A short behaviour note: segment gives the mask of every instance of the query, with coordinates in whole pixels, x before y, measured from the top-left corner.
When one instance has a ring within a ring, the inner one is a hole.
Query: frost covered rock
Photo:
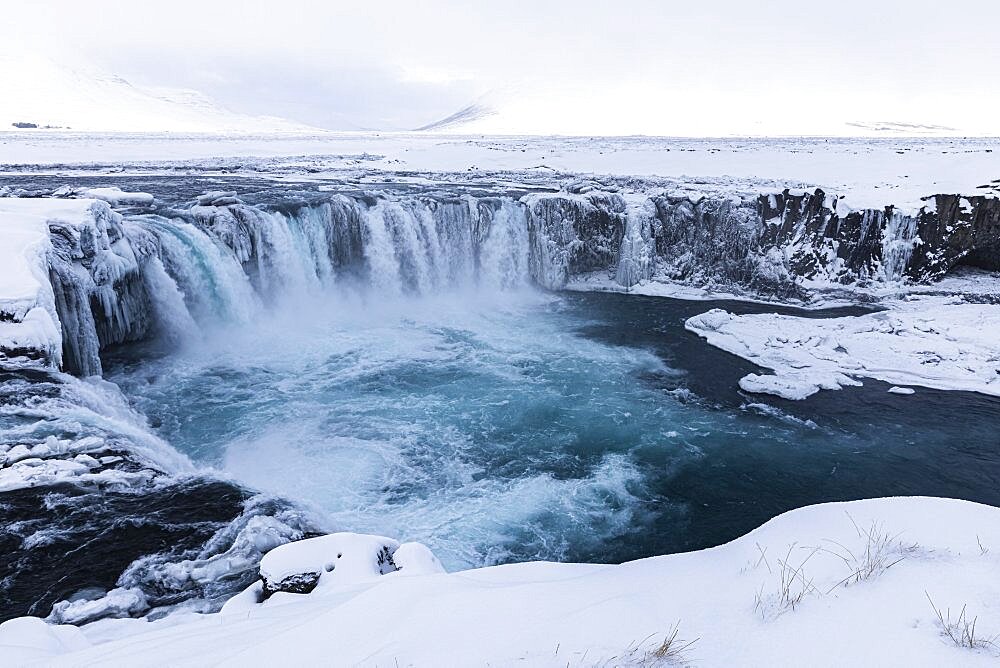
[[[262,598],[266,599],[277,592],[302,594],[312,592],[323,580],[323,585],[350,584],[367,581],[397,570],[392,555],[399,547],[399,542],[388,538],[350,533],[335,533],[328,535],[285,544],[267,553],[260,562],[260,573],[262,584]]]
[[[210,191],[198,196],[195,200],[198,206],[214,206],[216,207],[242,203],[235,191]]]
[[[150,300],[144,286],[140,265],[145,255],[152,252],[148,239],[143,237],[137,246],[144,251],[138,254],[126,232],[121,215],[113,211],[106,202],[98,200],[77,200],[85,206],[84,214],[73,220],[49,218],[49,230],[53,247],[49,255],[49,269],[64,342],[63,366],[68,371],[86,376],[101,374],[99,352],[104,346],[139,340],[146,336],[151,326],[151,311]],[[55,200],[37,200],[50,206]]]
[[[280,545],[269,552],[260,561],[260,580],[225,605],[227,613],[268,599],[277,594],[309,594],[319,589],[370,583],[385,575],[394,574],[411,576],[436,574],[446,572],[440,562],[426,546],[418,543],[401,543],[385,537],[350,533],[335,533]]]
[[[145,611],[149,607],[145,594],[139,589],[115,588],[105,595],[95,599],[84,598],[76,600],[61,601],[55,604],[47,620],[55,624],[82,624],[102,618],[126,618]]]
[[[592,271],[614,269],[625,232],[627,207],[625,199],[617,194],[587,190],[586,194],[559,193],[550,195],[533,194],[521,199],[527,208],[530,245],[529,263],[533,279],[544,287],[556,290],[564,287],[571,276]]]

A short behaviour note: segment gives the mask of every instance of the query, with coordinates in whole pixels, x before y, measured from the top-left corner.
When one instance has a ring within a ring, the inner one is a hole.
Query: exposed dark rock
[[[626,222],[626,203],[620,195],[603,192],[592,192],[583,197],[568,197],[557,194],[535,198],[528,203],[528,228],[532,252],[529,263],[533,277],[546,287],[555,288],[561,287],[571,275],[609,269],[616,265]]]
[[[275,593],[282,592],[298,594],[307,594],[312,592],[318,584],[321,576],[321,572],[307,572],[288,576],[276,583],[269,581],[262,573],[260,577],[262,584],[261,601],[266,600]]]
[[[920,240],[919,247],[907,269],[907,275],[914,280],[927,281],[941,278],[952,267],[962,264],[992,270],[1000,270],[1000,198],[983,196],[938,195],[928,200],[935,205],[922,212],[918,219],[917,234]]]

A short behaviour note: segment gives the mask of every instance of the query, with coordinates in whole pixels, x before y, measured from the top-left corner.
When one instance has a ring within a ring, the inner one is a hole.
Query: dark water
[[[729,302],[696,303],[637,296],[590,294],[571,297],[603,322],[582,329],[587,336],[612,343],[651,350],[669,365],[686,371],[683,384],[720,413],[746,413],[748,404],[765,404],[790,417],[814,423],[816,428],[795,427],[781,418],[756,417],[772,424],[773,438],[753,435],[707,449],[703,459],[685,461],[673,468],[655,448],[643,452],[652,467],[670,468],[670,474],[660,476],[654,488],[658,498],[677,505],[677,510],[656,519],[653,553],[699,549],[734,539],[780,513],[809,504],[896,495],[921,495],[959,498],[998,506],[1000,498],[1000,399],[978,394],[918,388],[914,396],[888,394],[886,383],[865,378],[863,387],[821,392],[801,402],[741,392],[736,383],[741,376],[758,370],[754,364],[705,344],[698,336],[682,330],[683,320],[715,306],[737,313],[783,312],[815,318],[857,314],[853,309],[811,312]]]

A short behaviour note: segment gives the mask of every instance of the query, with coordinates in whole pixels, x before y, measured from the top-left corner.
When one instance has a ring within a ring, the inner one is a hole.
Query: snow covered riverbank
[[[180,615],[158,621],[106,620],[82,628],[50,627],[23,617],[0,625],[0,653],[9,665],[273,665],[294,655],[298,661],[333,665],[398,666],[503,665],[550,666],[626,665],[781,666],[905,665],[910,666],[995,665],[998,647],[990,642],[999,631],[1000,509],[962,501],[924,498],[890,498],[813,506],[786,513],[730,544],[702,551],[651,558],[619,565],[526,563],[446,574],[438,573],[418,549],[406,554],[416,566],[381,574],[374,561],[383,541],[351,536],[330,543],[322,561],[353,560],[343,577],[308,594],[278,594],[260,604],[244,600],[213,615]],[[297,560],[288,545],[282,567]],[[320,557],[304,549],[304,565]]]

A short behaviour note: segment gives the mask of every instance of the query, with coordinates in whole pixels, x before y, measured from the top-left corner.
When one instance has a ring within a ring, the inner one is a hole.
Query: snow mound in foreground
[[[872,378],[899,385],[912,385],[947,390],[966,390],[1000,397],[1000,342],[995,335],[1000,329],[1000,310],[995,305],[966,303],[955,297],[926,297],[885,303],[887,310],[860,316],[822,319],[763,313],[738,316],[717,308],[686,320],[686,328],[707,340],[712,345],[774,371],[773,375],[749,374],[740,380],[740,387],[747,392],[773,394],[790,400],[801,400],[821,390],[861,384],[857,377]]]
[[[999,632],[1000,509],[964,501],[912,497],[825,504],[790,511],[732,543],[702,551],[645,559],[620,565],[524,563],[445,574],[436,567],[426,548],[401,546],[382,537],[337,534],[276,548],[261,563],[264,575],[279,578],[318,568],[321,573],[343,573],[307,594],[280,593],[258,603],[241,594],[243,604],[213,615],[180,613],[153,622],[133,619],[105,620],[75,630],[20,618],[0,625],[0,655],[6,663],[61,665],[277,665],[290,659],[302,664],[417,666],[470,665],[667,665],[693,661],[702,666],[995,665],[999,649],[988,641]],[[378,557],[387,549],[397,568],[403,563],[422,564],[405,577]],[[961,646],[963,624],[978,616],[970,648]],[[663,645],[676,628],[674,643]]]

